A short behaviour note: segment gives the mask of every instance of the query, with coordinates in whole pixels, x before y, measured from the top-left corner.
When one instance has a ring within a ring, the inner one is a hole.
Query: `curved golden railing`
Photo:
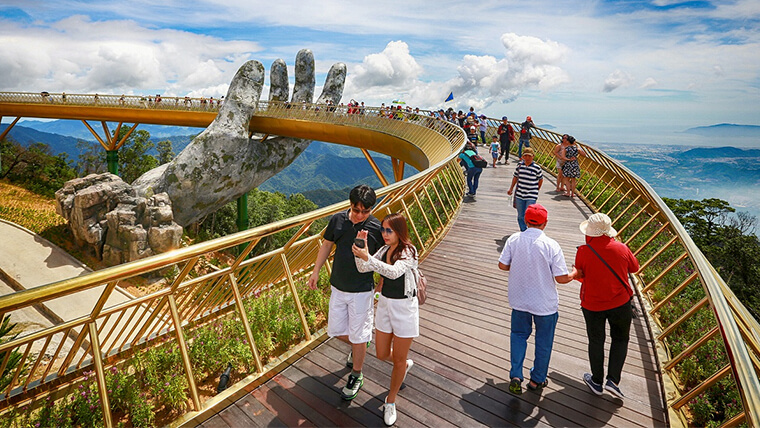
[[[658,348],[659,366],[663,373],[671,425],[688,425],[715,421],[724,426],[760,426],[760,384],[757,373],[760,364],[760,327],[710,265],[667,206],[646,182],[602,152],[579,143],[589,156],[580,159],[584,173],[577,186],[582,198],[593,210],[610,214],[621,239],[629,245],[641,262],[641,270],[635,277]],[[80,346],[90,337],[94,344],[112,315],[133,307],[132,320],[141,305],[146,307],[138,318],[150,313],[150,320],[143,320],[139,334],[118,334],[120,346],[104,346],[105,364],[113,365],[119,355],[134,346],[141,346],[160,335],[173,334],[172,323],[190,328],[212,314],[234,309],[234,305],[263,286],[284,279],[293,288],[293,271],[309,271],[319,236],[295,240],[275,252],[249,260],[238,259],[233,266],[209,275],[184,281],[192,265],[210,248],[227,248],[248,242],[246,254],[259,239],[280,230],[300,227],[297,236],[303,235],[313,222],[346,207],[345,203],[218,240],[93,274],[90,285],[108,283],[111,290],[120,275],[146,273],[166,266],[185,264],[171,286],[133,302],[106,309],[95,307],[91,316],[58,326],[56,334],[76,337]],[[338,141],[352,145],[369,144],[374,148],[391,146],[390,141],[402,141],[404,149],[386,153],[424,170],[425,164],[419,153],[431,154],[427,163],[436,165],[412,178],[384,188],[378,211],[400,208],[419,218],[412,229],[418,242],[425,241],[425,230],[431,231],[435,244],[460,204],[463,182],[455,157],[465,138],[455,127],[424,115],[405,114],[398,121],[379,116],[377,108],[366,108],[361,115],[348,114],[345,107],[262,103],[251,124],[252,132],[275,126],[270,122],[296,119],[301,125],[329,120],[347,128],[365,126],[372,129],[361,144],[335,129],[311,127],[307,132],[321,132],[326,141]],[[132,120],[142,123],[163,123],[172,119],[194,127],[209,123],[217,113],[198,101],[152,104],[147,99],[100,95],[97,104],[114,107],[123,118],[126,111],[185,110],[181,118],[133,113]],[[0,94],[0,114],[7,115],[3,102],[35,104],[37,117],[59,117],[61,111],[41,110],[39,104],[62,105],[61,94]],[[537,128],[531,141],[537,161],[552,173],[555,168],[551,152],[561,135]],[[55,370],[47,368],[44,373],[57,372],[56,382],[67,383],[81,376],[87,355],[97,356],[88,343],[72,365],[73,357]],[[102,112],[112,109],[91,108],[95,101],[94,95],[67,95],[66,104],[82,105],[93,120],[116,120]],[[16,395],[8,388],[2,405],[29,400],[32,383],[16,374]],[[0,350],[22,349],[25,358],[30,355],[31,343],[43,341],[47,333],[40,333],[0,345]],[[421,147],[387,134],[407,132],[406,138],[419,139],[442,133],[450,143]],[[29,294],[22,297],[31,304],[40,300],[42,295],[58,296],[71,291],[71,283],[65,282],[48,286],[35,297]],[[0,298],[0,314],[14,308],[7,296]],[[189,303],[194,292],[204,294],[193,312]],[[489,119],[488,138],[494,133],[499,120]],[[719,396],[728,397],[720,409],[711,408]],[[446,207],[443,212],[421,208],[436,204]],[[233,290],[224,292],[220,287],[229,281]],[[393,168],[398,178],[403,174],[403,167]],[[54,383],[42,376],[42,387]],[[739,404],[730,407],[730,397],[735,397]],[[428,214],[422,219],[415,209]],[[45,365],[37,360],[33,367]]]
[[[698,425],[717,422],[721,426],[735,426],[745,423],[751,426],[760,426],[760,325],[739,301],[694,243],[676,217],[649,184],[618,162],[592,147],[579,143],[588,156],[579,158],[583,174],[577,185],[584,202],[596,212],[604,212],[610,216],[621,240],[628,245],[641,262],[641,269],[635,276],[639,294],[647,308],[649,325],[656,339],[660,369],[664,375],[666,395],[671,425]],[[547,170],[556,175],[555,159],[551,152],[561,140],[561,134],[536,128],[530,145],[537,151],[536,160]],[[488,119],[491,126],[499,121]],[[737,403],[732,406],[732,397]]]
[[[62,281],[0,297],[0,315],[5,315],[65,296],[69,298],[96,287],[103,287],[102,294],[86,315],[0,344],[0,412],[6,413],[27,404],[45,407],[47,399],[55,400],[73,391],[94,371],[105,425],[113,426],[106,371],[119,367],[127,358],[170,340],[177,341],[192,409],[196,412],[221,402],[219,396],[203,401],[204,392],[199,390],[188,350],[190,333],[217,319],[238,323],[255,366],[245,382],[256,382],[267,370],[324,337],[324,329],[314,331],[301,302],[305,278],[312,270],[320,244],[320,221],[349,206],[347,201],[308,213],[174,251]],[[347,116],[341,111],[323,106],[264,103],[252,122],[258,129],[298,137],[312,132],[328,141],[346,142],[362,148],[373,167],[379,171],[366,150],[370,149],[394,156],[394,174],[397,181],[377,191],[378,201],[373,211],[380,219],[391,212],[403,211],[410,220],[412,238],[424,257],[443,238],[461,205],[464,180],[456,158],[466,139],[458,127],[429,118],[419,117],[414,120],[397,121],[368,114]],[[287,288],[299,315],[304,341],[279,359],[265,367],[259,354],[251,327],[256,321],[246,315],[246,305],[262,291],[274,286]],[[164,278],[163,286],[149,294],[116,304],[107,303],[117,286],[124,281],[140,281],[149,276]],[[210,253],[241,246],[245,248],[229,266],[198,276],[193,276],[193,268]],[[284,246],[268,253],[248,258],[258,243],[269,236],[284,231],[293,234]],[[423,171],[402,181],[404,161]],[[66,102],[72,102],[78,98],[69,95]],[[0,93],[0,105],[7,101]],[[99,96],[100,103],[110,97]],[[13,358],[21,359],[13,366]]]

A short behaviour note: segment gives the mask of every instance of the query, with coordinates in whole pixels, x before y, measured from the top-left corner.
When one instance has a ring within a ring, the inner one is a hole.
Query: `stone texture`
[[[93,174],[86,177],[69,181],[56,194],[56,207],[59,214],[66,218],[78,244],[91,247],[108,265],[115,265],[139,259],[174,249],[180,246],[183,229],[173,221],[173,212],[169,196],[163,193],[147,198],[136,196],[134,188],[113,174]]]
[[[248,127],[251,116],[255,113],[262,90],[264,79],[264,67],[257,61],[249,61],[240,68],[233,79],[217,118],[169,163],[148,172],[132,183],[138,195],[148,197],[158,193],[166,192],[171,200],[174,211],[174,221],[180,225],[185,226],[212,213],[225,204],[236,199],[262,183],[285,168],[308,147],[311,141],[299,139],[271,136],[262,142],[257,138],[249,138]],[[308,50],[301,50],[296,57],[295,82],[291,102],[312,102],[315,82],[313,54]],[[346,74],[346,64],[333,64],[318,102],[332,101],[336,106],[341,100]],[[270,71],[271,90],[270,99],[287,100],[288,88],[287,68],[283,60],[276,60]]]

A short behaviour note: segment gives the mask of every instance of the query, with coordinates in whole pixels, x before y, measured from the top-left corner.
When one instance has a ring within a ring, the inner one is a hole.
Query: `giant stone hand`
[[[310,140],[282,137],[267,138],[263,141],[249,138],[249,122],[257,108],[263,85],[265,69],[260,62],[251,60],[245,63],[237,72],[231,83],[223,105],[214,121],[170,162],[152,170],[137,179],[132,185],[140,196],[148,197],[163,192],[167,192],[172,202],[175,221],[184,227],[215,211],[225,204],[240,197],[286,167],[309,146]],[[295,83],[291,103],[312,103],[315,83],[314,57],[311,51],[305,49],[296,54]],[[342,63],[335,63],[329,70],[322,93],[316,103],[332,102],[337,105],[341,99],[346,75],[346,66]],[[278,58],[272,65],[270,72],[270,101],[287,101],[289,90],[287,70],[285,62]]]

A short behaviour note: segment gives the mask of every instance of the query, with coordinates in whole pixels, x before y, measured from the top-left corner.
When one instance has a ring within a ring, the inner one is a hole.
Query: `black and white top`
[[[404,249],[401,254],[401,258],[392,264],[385,262],[386,258],[385,256],[389,248],[389,245],[385,245],[365,261],[358,257],[355,257],[356,266],[359,272],[376,272],[385,278],[383,286],[383,294],[390,298],[399,298],[398,293],[399,290],[389,290],[391,295],[386,295],[386,291],[387,279],[393,280],[398,279],[403,277],[403,292],[402,296],[407,297],[415,296],[416,288],[414,269],[415,271],[418,265],[418,261],[416,257],[417,252],[414,247]]]
[[[532,162],[530,166],[526,166],[524,161],[521,160],[515,169],[514,176],[518,177],[518,181],[515,193],[515,197],[525,200],[537,200],[539,195],[539,183],[543,178],[542,168],[536,162]]]

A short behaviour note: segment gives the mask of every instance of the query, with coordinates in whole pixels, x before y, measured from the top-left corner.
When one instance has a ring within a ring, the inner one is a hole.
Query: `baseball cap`
[[[532,121],[532,117],[531,116],[527,116],[527,119],[525,120]]]
[[[508,120],[507,116],[503,116],[502,119],[503,120]]]
[[[546,209],[542,205],[538,204],[533,204],[528,206],[525,212],[525,222],[532,225],[541,225],[547,222],[548,214]]]

